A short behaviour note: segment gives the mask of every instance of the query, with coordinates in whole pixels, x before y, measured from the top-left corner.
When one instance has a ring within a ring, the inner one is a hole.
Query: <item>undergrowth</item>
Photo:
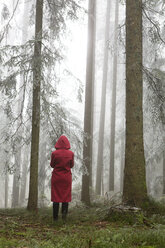
[[[54,222],[52,219],[52,208],[39,209],[38,212],[32,213],[29,212],[25,209],[14,209],[0,210],[0,248],[12,248],[16,247],[21,248],[67,248],[91,248],[89,247],[98,248],[132,248],[138,247],[149,248],[165,248],[165,217],[162,210],[161,214],[156,211],[156,212],[147,216],[142,212],[131,215],[131,216],[123,214],[123,216],[111,216],[107,219],[107,213],[109,206],[105,205],[93,205],[89,208],[82,205],[78,205],[70,208],[66,223],[62,222],[61,215],[58,222]]]

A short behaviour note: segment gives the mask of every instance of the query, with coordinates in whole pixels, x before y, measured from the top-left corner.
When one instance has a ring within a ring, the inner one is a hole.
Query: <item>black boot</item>
[[[53,203],[53,218],[55,221],[58,220],[59,204],[60,203],[54,202]]]
[[[68,202],[64,202],[66,203],[62,203],[62,219],[65,220],[66,220],[66,218],[68,211]]]

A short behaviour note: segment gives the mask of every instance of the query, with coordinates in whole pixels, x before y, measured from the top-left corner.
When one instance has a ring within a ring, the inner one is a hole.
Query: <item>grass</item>
[[[128,215],[122,218],[118,217],[105,218],[107,209],[107,206],[92,206],[91,208],[87,208],[81,205],[70,209],[69,210],[68,218],[65,224],[60,218],[57,223],[52,220],[52,208],[39,209],[38,213],[31,213],[23,209],[14,209],[0,210],[0,248],[16,248],[14,247],[23,248],[82,248],[133,248],[137,247],[150,248],[165,248],[165,216],[158,213],[149,214],[151,215],[144,218],[143,214],[136,216],[130,220]]]

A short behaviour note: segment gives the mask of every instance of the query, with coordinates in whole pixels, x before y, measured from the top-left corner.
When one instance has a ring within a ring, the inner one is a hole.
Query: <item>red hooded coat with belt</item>
[[[60,137],[55,145],[56,150],[52,152],[50,166],[55,169],[53,169],[51,181],[51,201],[54,202],[70,202],[71,200],[71,194],[72,178],[71,169],[74,165],[74,154],[73,152],[68,149],[70,149],[70,145],[69,141],[66,136],[65,137],[64,135]]]

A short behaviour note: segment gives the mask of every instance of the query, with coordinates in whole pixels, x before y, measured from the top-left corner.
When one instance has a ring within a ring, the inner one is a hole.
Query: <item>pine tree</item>
[[[30,171],[29,195],[28,202],[28,210],[36,210],[38,205],[38,168],[39,146],[39,141],[40,119],[40,95],[41,73],[41,53],[42,35],[42,31],[43,9],[43,0],[37,0],[36,5],[35,31],[35,43],[34,47],[33,72],[33,94],[32,115],[32,129],[31,150]]]
[[[131,205],[140,206],[146,198],[147,196],[145,168],[144,148],[143,143],[143,108],[142,104],[143,96],[143,89],[142,66],[142,0],[126,0],[126,139],[125,162],[124,178],[123,201]]]
[[[87,170],[88,174],[84,174],[82,177],[82,185],[81,200],[88,205],[90,205],[90,191],[89,193],[91,175],[90,174],[91,170],[92,150],[92,103],[94,87],[93,83],[94,79],[93,78],[94,64],[95,34],[94,35],[95,29],[95,14],[96,2],[93,0],[89,0],[88,7],[88,42],[87,55],[86,76],[86,84],[85,101],[84,122],[84,132],[87,136],[88,137],[84,138],[83,149],[83,156],[84,164]]]
[[[99,122],[99,136],[98,145],[97,162],[96,181],[96,194],[100,195],[101,193],[101,183],[103,186],[103,158],[104,134],[105,117],[106,97],[106,92],[107,82],[108,62],[108,58],[109,54],[107,42],[109,40],[110,28],[110,13],[111,1],[109,0],[107,0],[106,18],[105,33],[104,52],[103,72],[102,86],[101,101],[100,119]]]
[[[118,31],[118,25],[119,9],[119,5],[118,0],[116,0],[115,7],[115,14],[114,33],[115,31],[114,40],[114,51],[113,68],[113,72],[112,91],[111,110],[111,117],[110,136],[110,159],[109,178],[109,191],[114,191],[114,176],[115,158],[115,136],[116,118],[116,97],[117,91],[116,93],[117,81],[117,65],[118,57],[117,53],[118,51],[117,47]]]

